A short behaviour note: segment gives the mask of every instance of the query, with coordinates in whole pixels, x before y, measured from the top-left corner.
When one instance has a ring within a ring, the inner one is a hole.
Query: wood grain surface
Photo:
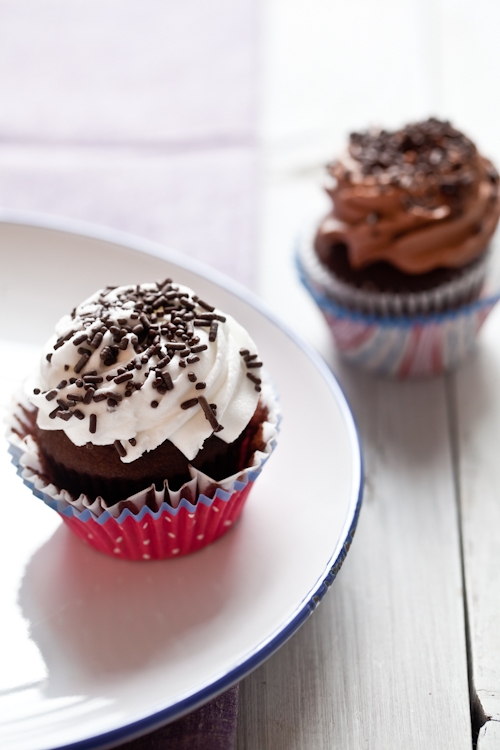
[[[352,748],[412,750],[423,747],[500,749],[500,723],[486,719],[500,719],[500,608],[499,603],[500,445],[500,309],[487,322],[477,355],[455,376],[410,384],[376,381],[337,365],[325,324],[295,278],[293,249],[303,224],[327,209],[321,190],[323,166],[339,152],[349,131],[375,124],[389,127],[434,114],[449,119],[473,137],[486,155],[500,160],[499,101],[487,93],[500,73],[500,56],[496,41],[500,11],[486,0],[456,3],[451,0],[370,3],[366,0],[340,4],[326,1],[271,0],[264,15],[264,89],[262,136],[266,148],[260,288],[267,300],[326,356],[347,392],[358,422],[366,456],[367,486],[357,537],[333,589],[305,628],[270,661],[242,684],[238,750]]]
[[[500,720],[500,610],[498,594],[500,590],[500,548],[495,530],[500,529],[500,401],[498,390],[500,379],[500,309],[497,308],[485,325],[479,352],[455,377],[454,406],[456,414],[461,511],[468,619],[470,635],[472,682],[479,704],[485,717]]]
[[[365,456],[366,490],[358,530],[347,560],[328,596],[300,632],[271,659],[241,684],[237,750],[324,750],[332,748],[395,748],[459,750],[471,747],[471,735],[459,533],[445,378],[404,383],[374,378],[351,369],[336,360],[326,327],[296,281],[291,254],[295,224],[285,219],[321,207],[316,174],[294,177],[269,176],[263,252],[262,286],[270,304],[318,348],[337,373],[357,420]]]

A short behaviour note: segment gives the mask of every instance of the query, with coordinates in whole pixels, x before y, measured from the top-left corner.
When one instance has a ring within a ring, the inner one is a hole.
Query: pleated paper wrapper
[[[252,487],[275,446],[280,420],[279,410],[275,394],[270,386],[263,386],[262,396],[269,409],[268,419],[263,425],[264,451],[255,451],[251,466],[222,481],[213,480],[190,466],[191,480],[176,492],[170,491],[166,482],[163,489],[157,490],[153,485],[108,508],[99,496],[93,501],[83,494],[76,500],[65,490],[49,483],[44,477],[37,444],[31,433],[28,413],[34,409],[27,401],[17,398],[8,419],[9,450],[19,475],[34,494],[59,514],[66,525],[89,546],[117,558],[132,560],[148,560],[173,558],[194,552],[212,543],[228,531],[239,518]]]
[[[431,294],[403,295],[405,312],[396,315],[393,298],[398,295],[380,295],[380,307],[373,311],[355,309],[334,299],[331,279],[314,252],[309,231],[300,238],[296,258],[298,273],[303,284],[317,304],[331,330],[336,347],[344,359],[355,366],[379,375],[401,378],[432,376],[456,369],[475,348],[478,333],[486,318],[500,298],[500,285],[486,281],[478,298],[473,302],[440,312],[426,312],[425,309],[439,305],[439,294],[449,305],[453,300],[453,294],[463,294],[463,282],[449,285],[441,291],[437,290]],[[477,283],[477,279],[471,275],[470,284]],[[375,300],[373,291],[365,296]],[[413,304],[414,313],[406,311]]]

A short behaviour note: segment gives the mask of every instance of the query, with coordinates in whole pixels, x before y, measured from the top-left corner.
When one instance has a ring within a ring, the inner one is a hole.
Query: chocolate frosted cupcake
[[[411,328],[417,315],[436,325],[429,317],[448,313],[457,315],[479,298],[483,290],[489,257],[489,243],[500,217],[499,177],[491,162],[479,154],[471,140],[446,122],[432,118],[393,132],[375,129],[351,134],[347,152],[327,168],[332,184],[326,187],[333,204],[331,212],[305,241],[300,254],[301,271],[306,284],[323,295],[346,316],[350,312],[396,322]],[[451,352],[437,356],[432,373],[454,366],[463,356],[463,345]],[[366,359],[376,362],[371,369],[395,372],[397,357],[391,347],[391,367],[379,367],[377,357]],[[483,310],[477,320],[469,322],[476,331],[479,318],[484,319]]]
[[[272,448],[277,426],[276,404],[251,337],[236,321],[197,297],[191,290],[167,279],[160,283],[109,288],[99,291],[58,322],[56,332],[45,348],[39,372],[30,380],[27,393],[30,404],[19,404],[13,426],[12,441],[17,459],[26,470],[23,477],[54,507],[80,536],[103,551],[129,558],[165,557],[194,550],[220,536],[238,518],[246,494]],[[145,512],[156,517],[149,519],[153,536],[143,540],[142,524],[122,525],[131,517],[142,521]],[[218,523],[203,529],[203,512],[196,514],[200,503],[219,514]],[[182,527],[183,517],[189,518],[188,529]]]

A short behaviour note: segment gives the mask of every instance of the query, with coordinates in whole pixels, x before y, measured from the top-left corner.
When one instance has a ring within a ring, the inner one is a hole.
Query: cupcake
[[[333,203],[331,212],[302,240],[298,264],[304,283],[314,296],[331,327],[339,349],[351,362],[381,373],[397,375],[432,374],[455,367],[471,349],[480,326],[497,299],[496,292],[490,293],[485,283],[491,258],[490,242],[500,217],[499,177],[491,162],[482,156],[469,138],[446,122],[432,118],[392,132],[375,129],[350,135],[348,151],[328,167],[330,182],[327,191]]]
[[[276,399],[250,335],[232,318],[196,296],[190,289],[167,280],[160,282],[101,289],[60,320],[55,333],[44,349],[39,371],[27,381],[25,395],[13,408],[10,433],[11,450],[24,480],[87,543],[104,552],[127,559],[164,558],[192,552],[219,538],[237,520],[249,491],[274,446],[278,421]]]

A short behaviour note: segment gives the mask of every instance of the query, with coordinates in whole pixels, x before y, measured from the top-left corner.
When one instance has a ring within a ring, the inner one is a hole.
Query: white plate
[[[73,223],[4,213],[0,214],[0,312],[1,396],[3,403],[37,358],[37,348],[51,333],[56,319],[101,285],[153,280],[169,274],[238,319],[251,332],[280,395],[283,417],[278,446],[257,482],[240,523],[220,541],[196,554],[177,560],[143,563],[116,561],[83,546],[60,522],[56,514],[34,497],[17,476],[5,450],[0,452],[2,485],[0,537],[1,570],[0,667],[0,746],[12,750],[40,750],[64,747],[103,748],[146,732],[190,710],[229,687],[262,662],[293,634],[315,607],[335,577],[350,544],[360,506],[362,475],[359,443],[352,416],[337,382],[319,357],[243,289],[215,273],[153,243],[116,232]]]

